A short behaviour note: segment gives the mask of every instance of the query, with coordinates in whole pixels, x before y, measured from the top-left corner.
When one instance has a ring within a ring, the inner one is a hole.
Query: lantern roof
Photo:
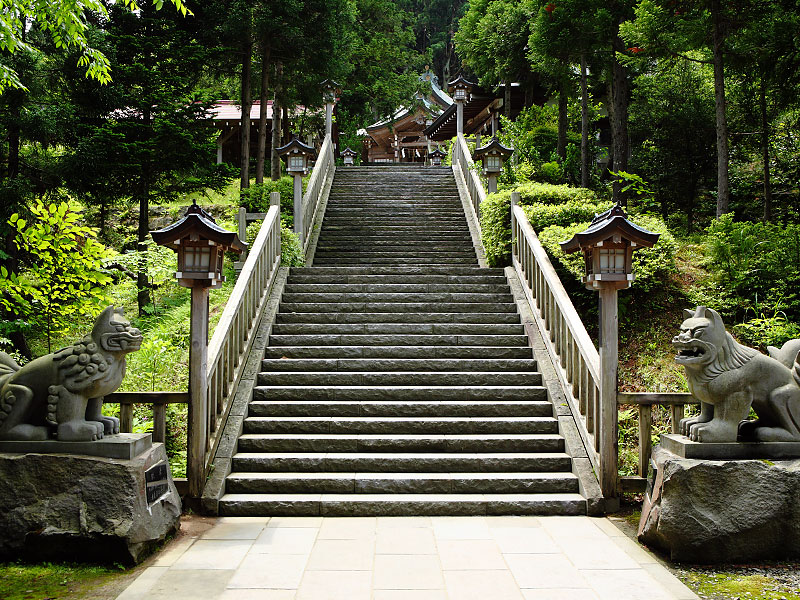
[[[298,153],[310,156],[315,156],[316,152],[315,148],[304,143],[300,140],[296,134],[295,134],[289,142],[283,146],[276,148],[277,153],[282,156],[291,153]]]
[[[434,150],[428,153],[429,158],[430,157],[436,157],[443,158],[447,156],[447,153],[443,151],[437,146],[438,147]]]
[[[458,75],[460,76],[448,83],[448,92],[455,88],[463,88],[470,89],[476,86],[476,84],[469,81],[462,76],[464,75]]]
[[[501,155],[505,157],[511,156],[513,153],[513,148],[509,148],[500,143],[497,136],[493,136],[489,143],[475,150],[473,154],[474,158],[478,158],[484,155]]]
[[[596,246],[615,235],[619,236],[640,247],[651,247],[658,241],[660,234],[649,231],[632,223],[628,218],[624,210],[620,205],[616,204],[611,208],[595,216],[587,230],[575,234],[572,239],[560,243],[562,250],[566,253],[572,253],[585,248]]]
[[[346,148],[340,152],[340,156],[346,156],[355,157],[359,154],[356,152],[348,147]]]
[[[335,80],[331,79],[325,79],[319,84],[323,89],[330,90],[338,93],[340,90],[340,86]]]
[[[208,240],[237,252],[242,252],[246,249],[247,245],[239,239],[238,235],[217,225],[213,217],[195,203],[187,208],[184,216],[178,221],[159,230],[151,231],[154,242],[177,250],[181,240],[195,234],[201,239]]]

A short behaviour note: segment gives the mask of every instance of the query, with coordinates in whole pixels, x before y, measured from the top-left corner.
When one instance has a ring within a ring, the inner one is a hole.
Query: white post
[[[464,103],[463,100],[457,100],[457,133],[463,135],[463,119],[464,115],[463,111],[464,107]]]
[[[188,449],[187,472],[190,497],[197,498],[201,496],[205,479],[204,475],[207,440],[208,414],[207,397],[207,355],[208,333],[208,305],[209,287],[193,286],[191,290],[190,343],[190,357],[189,390],[190,400],[188,408]]]
[[[326,103],[326,110],[325,125],[326,137],[332,136],[332,124],[334,104],[332,103]]]
[[[606,499],[617,498],[618,458],[618,420],[617,397],[618,357],[618,315],[617,288],[601,285],[599,292],[600,326],[599,354],[600,358],[600,414],[595,417],[600,419],[600,484],[603,495]]]
[[[303,221],[302,198],[302,174],[294,174],[294,232],[299,236],[301,244],[303,241]]]
[[[217,153],[216,164],[222,164],[223,160],[223,135],[221,132],[217,140]]]
[[[270,193],[270,206],[276,206],[280,207],[280,193],[274,191]]]
[[[493,137],[497,135],[498,129],[498,122],[499,118],[497,113],[496,111],[492,111],[491,127],[492,135]]]
[[[487,192],[491,194],[497,192],[497,174],[488,174],[487,179],[488,177],[488,188]]]

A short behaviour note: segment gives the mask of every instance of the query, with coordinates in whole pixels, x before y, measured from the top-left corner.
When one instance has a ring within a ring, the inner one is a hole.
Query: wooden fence
[[[294,214],[297,232],[297,223],[301,225],[300,230],[304,256],[307,256],[310,239],[310,233],[316,218],[326,188],[334,176],[335,170],[335,162],[332,138],[329,134],[324,140],[302,199],[301,214]]]
[[[465,183],[475,217],[475,223],[479,228],[480,209],[480,205],[486,197],[486,193],[484,189],[479,176],[474,167],[474,163],[465,139],[462,134],[458,134],[452,150],[452,164],[461,174]]]

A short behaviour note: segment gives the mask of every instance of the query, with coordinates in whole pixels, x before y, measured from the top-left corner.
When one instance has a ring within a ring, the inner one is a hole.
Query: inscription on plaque
[[[163,461],[155,465],[145,471],[146,497],[148,505],[152,504],[168,492],[169,488],[168,483],[168,468],[167,463]]]

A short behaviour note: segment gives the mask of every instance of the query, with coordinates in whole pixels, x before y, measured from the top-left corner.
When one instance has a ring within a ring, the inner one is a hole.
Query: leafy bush
[[[717,298],[709,298],[709,305],[719,310],[726,316],[742,319],[752,310],[757,315],[782,311],[788,321],[800,322],[800,225],[783,226],[769,223],[735,222],[732,215],[728,214],[716,219],[707,230],[706,248],[709,258],[708,265],[721,296]]]
[[[660,218],[647,215],[636,215],[629,217],[632,222],[649,230],[660,234],[659,241],[651,248],[641,249],[633,253],[633,271],[635,278],[631,288],[644,293],[650,293],[663,286],[668,277],[676,270],[675,257],[679,244],[668,230],[666,225]],[[589,227],[589,221],[568,226],[553,225],[542,230],[538,235],[541,242],[554,264],[558,263],[562,271],[570,272],[576,280],[584,276],[585,268],[581,253],[566,254],[562,251],[559,243],[572,238],[574,234]]]
[[[562,204],[552,204],[536,203],[522,207],[532,227],[537,231],[553,225],[567,226],[578,222],[591,221],[597,214],[610,209],[614,204],[610,201],[602,201],[595,203],[571,200]]]
[[[590,190],[562,185],[529,182],[489,195],[480,207],[481,215],[482,238],[488,262],[491,266],[501,266],[510,262],[511,241],[510,222],[510,195],[514,191],[521,193],[520,206],[533,205],[557,205],[571,202],[575,205],[585,204],[593,206],[590,210],[596,210],[598,203],[596,195]]]
[[[734,326],[733,330],[744,343],[764,349],[768,346],[780,347],[789,340],[800,338],[800,325],[788,321],[785,315],[780,314],[772,317],[762,316]]]
[[[303,249],[298,236],[290,229],[284,226],[281,230],[281,265],[286,267],[297,266],[303,266],[305,263]]]
[[[555,184],[561,183],[563,179],[563,170],[561,165],[556,161],[550,161],[542,164],[538,171],[534,176],[535,179]]]
[[[267,180],[260,184],[254,184],[247,188],[241,190],[241,204],[250,212],[265,212],[269,209],[270,203],[270,193],[275,191],[280,193],[281,197],[281,204],[282,212],[284,212],[284,204],[292,213],[293,195],[293,176],[284,176],[276,181]]]

